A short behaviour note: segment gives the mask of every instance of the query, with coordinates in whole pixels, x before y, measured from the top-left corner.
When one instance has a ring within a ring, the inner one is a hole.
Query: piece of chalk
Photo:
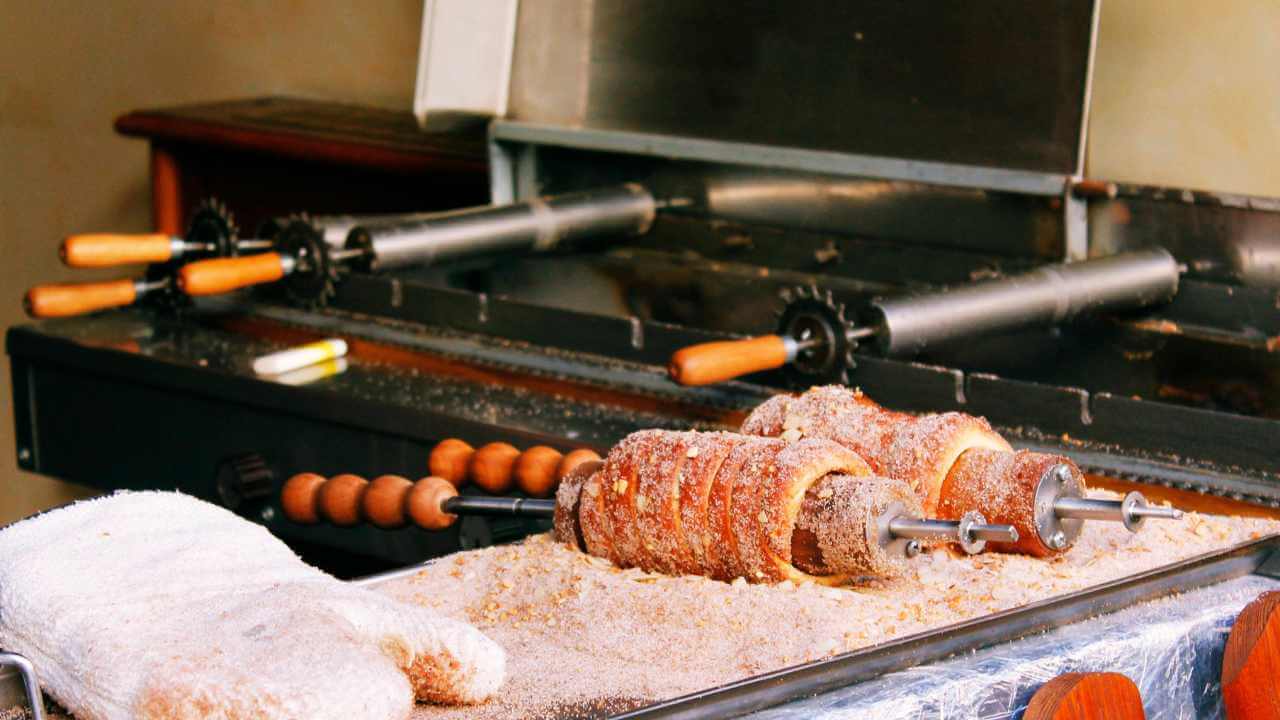
[[[345,356],[348,350],[347,344],[341,339],[326,339],[260,357],[254,360],[252,367],[255,373],[262,375],[278,375],[319,363]]]
[[[301,386],[343,373],[347,368],[347,361],[343,357],[300,368],[283,374],[267,376],[270,380],[280,383],[293,386]]]

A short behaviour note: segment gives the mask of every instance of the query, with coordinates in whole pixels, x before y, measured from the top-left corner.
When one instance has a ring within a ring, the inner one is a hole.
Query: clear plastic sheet
[[[1280,581],[1254,575],[1142,604],[1003,645],[929,665],[914,668],[751,715],[754,720],[874,718],[878,720],[999,720],[1020,718],[1032,695],[1043,683],[1062,673],[1103,671],[1123,673],[1139,685],[1148,720],[1194,720],[1223,717],[1219,679],[1226,637],[1240,609],[1264,591],[1280,589]]]

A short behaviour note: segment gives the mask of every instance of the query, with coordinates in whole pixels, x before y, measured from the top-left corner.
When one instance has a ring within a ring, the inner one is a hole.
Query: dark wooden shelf
[[[461,132],[429,133],[420,130],[410,112],[294,98],[269,97],[133,111],[116,119],[115,129],[123,135],[148,139],[152,152],[153,218],[157,230],[180,234],[192,209],[203,198],[213,196],[225,201],[236,214],[243,232],[250,232],[266,218],[291,213],[376,213],[431,210],[486,203],[487,199],[487,156],[483,128]]]

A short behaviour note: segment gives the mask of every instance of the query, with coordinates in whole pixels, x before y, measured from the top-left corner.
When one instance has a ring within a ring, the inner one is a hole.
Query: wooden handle
[[[35,286],[26,293],[24,304],[27,312],[31,317],[43,318],[73,316],[104,309],[129,305],[137,299],[136,287],[132,278],[110,281],[75,284],[52,284]]]
[[[262,253],[242,257],[209,259],[186,264],[178,272],[178,282],[180,289],[188,295],[197,296],[212,295],[279,280],[284,274],[281,255],[277,253]]]
[[[1024,720],[1144,720],[1145,714],[1140,693],[1132,680],[1122,674],[1097,672],[1093,673],[1067,673],[1054,678],[1040,688],[1031,699],[1023,716]]]
[[[131,264],[167,262],[172,256],[171,237],[162,233],[138,234],[104,234],[71,235],[65,238],[60,248],[60,257],[67,266],[79,268],[115,266]]]
[[[508,443],[490,443],[476,450],[464,441],[450,438],[443,441],[435,446],[429,455],[429,468],[432,475],[444,478],[457,487],[469,481],[493,494],[506,494],[513,486],[533,497],[547,497],[554,493],[560,481],[582,462],[600,459],[599,455],[590,449],[579,449],[563,454],[551,447],[540,445],[529,448],[522,452]]]
[[[1224,705],[1228,720],[1280,720],[1280,590],[1261,594],[1240,612],[1230,632],[1223,657],[1221,682]]]
[[[714,342],[686,347],[673,354],[668,368],[671,378],[680,385],[695,386],[718,383],[752,373],[781,367],[789,360],[785,339],[777,335],[766,335],[742,340]]]
[[[404,526],[410,521],[425,529],[436,530],[447,528],[456,521],[457,516],[443,511],[444,500],[457,495],[456,489],[449,481],[433,476],[425,477],[415,483],[397,475],[383,475],[370,482],[356,475],[344,474],[327,479],[313,473],[300,473],[290,478],[282,488],[280,501],[285,517],[300,524],[316,524],[323,519],[341,527],[350,527],[367,520],[381,529],[392,529]]]

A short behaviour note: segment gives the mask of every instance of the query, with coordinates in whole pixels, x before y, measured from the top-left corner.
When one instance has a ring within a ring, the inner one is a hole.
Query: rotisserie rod
[[[30,288],[24,297],[24,307],[29,316],[40,318],[73,316],[106,309],[131,305],[146,297],[159,296],[174,300],[173,262],[191,257],[231,257],[247,251],[263,250],[271,247],[271,240],[240,238],[233,217],[223,204],[213,199],[205,199],[195,210],[183,236],[176,237],[161,233],[134,234],[100,233],[71,235],[64,239],[59,250],[62,261],[71,268],[96,268],[147,263],[152,265],[144,277],[77,283],[42,284]]]
[[[801,288],[787,296],[788,303],[780,317],[778,334],[695,345],[678,350],[670,359],[670,376],[682,385],[704,385],[726,381],[746,374],[784,367],[808,384],[847,381],[847,371],[856,364],[855,350],[869,342],[876,353],[887,356],[911,356],[943,343],[1028,327],[1058,325],[1088,313],[1142,308],[1169,301],[1177,292],[1181,267],[1168,251],[1156,247],[1078,262],[1044,266],[1023,274],[929,293],[872,300],[863,314],[864,323],[846,316],[846,308],[815,288]]]
[[[1116,521],[1135,533],[1147,518],[1177,519],[1182,514],[1176,509],[1150,505],[1139,492],[1131,492],[1121,501],[1088,499],[1082,471],[1067,457],[1046,453],[1014,450],[984,419],[956,412],[915,416],[885,409],[859,391],[842,387],[816,387],[798,396],[778,395],[755,408],[740,428],[745,434],[781,437],[785,439],[820,438],[832,440],[862,456],[876,473],[908,483],[920,497],[925,513],[954,519],[976,510],[992,521],[1017,527],[1019,539],[1013,543],[995,542],[992,549],[1043,556],[1065,553],[1076,540],[1085,519]]]
[[[306,298],[309,288],[317,301],[323,297],[322,289],[331,284],[339,266],[376,270],[431,264],[447,260],[505,252],[544,252],[566,243],[587,238],[636,235],[646,232],[652,223],[659,204],[641,185],[627,185],[552,196],[501,206],[487,206],[412,217],[402,222],[379,222],[352,229],[343,249],[330,248],[323,235],[310,228],[281,228],[277,251],[244,258],[222,258],[191,263],[180,269],[178,281],[183,291],[194,296],[211,295],[285,279],[299,288],[295,294]]]
[[[988,524],[978,512],[953,520],[923,519],[919,500],[905,483],[872,475],[870,468],[853,453],[828,440],[796,442],[732,434],[651,430],[634,433],[615,446],[604,460],[581,463],[562,481],[555,501],[459,496],[452,482],[433,476],[414,483],[396,476],[383,476],[370,483],[350,474],[328,479],[312,474],[296,475],[287,482],[281,497],[286,516],[300,522],[318,522],[322,517],[346,526],[365,518],[384,528],[412,523],[438,530],[453,523],[459,514],[513,514],[552,518],[558,539],[617,565],[670,574],[698,574],[725,581],[741,577],[751,582],[812,581],[836,585],[855,577],[896,575],[904,561],[920,552],[921,541],[956,542],[969,553],[982,552],[987,541],[1017,541],[1014,527]]]

